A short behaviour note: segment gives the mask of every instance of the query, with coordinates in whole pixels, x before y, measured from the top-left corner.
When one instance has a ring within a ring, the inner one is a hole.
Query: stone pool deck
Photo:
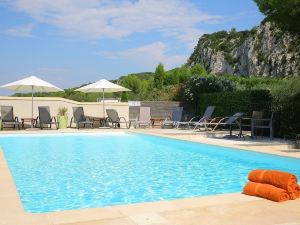
[[[244,195],[240,193],[226,194],[203,197],[188,198],[176,200],[134,204],[90,209],[85,209],[46,213],[27,213],[24,210],[17,191],[2,150],[0,148],[0,225],[105,225],[150,225],[154,224],[171,225],[195,225],[208,224],[225,225],[229,224],[244,225],[300,225],[300,199],[296,200],[278,203],[254,197]],[[266,139],[248,140],[231,140],[221,139],[217,137],[211,138],[207,138],[205,134],[198,134],[188,131],[181,131],[162,129],[131,129],[130,132],[135,132],[144,133],[178,139],[237,148],[254,151],[266,152],[267,153],[300,158],[300,152],[291,149],[291,143],[281,140],[276,140],[270,141]],[[54,130],[32,131],[9,131],[1,132],[0,135],[22,133],[51,133],[74,132],[78,133],[93,132],[107,132],[107,130],[91,129],[93,130],[83,130],[67,129],[58,131]],[[120,132],[120,130],[108,130],[111,132]],[[128,130],[121,129],[121,132]]]

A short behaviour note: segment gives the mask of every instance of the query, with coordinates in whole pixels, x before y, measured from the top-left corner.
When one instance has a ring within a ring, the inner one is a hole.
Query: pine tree
[[[157,88],[162,88],[165,77],[165,73],[164,66],[161,62],[156,68],[155,70],[154,79],[154,87]]]

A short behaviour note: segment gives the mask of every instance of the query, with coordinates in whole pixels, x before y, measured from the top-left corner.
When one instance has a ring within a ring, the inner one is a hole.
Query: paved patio
[[[261,225],[259,224],[272,225],[300,225],[300,200],[278,203],[254,197],[247,196],[240,193],[227,194],[211,196],[191,198],[176,200],[134,204],[101,208],[73,210],[60,212],[42,213],[36,213],[34,214],[25,212],[19,197],[17,191],[2,150],[0,150],[0,225],[56,225],[60,224],[69,225],[150,225],[154,224],[171,225],[187,225],[214,224]],[[275,140],[271,142],[267,140],[227,140],[216,138],[208,138],[202,134],[195,134],[188,131],[165,130],[159,129],[141,129],[135,130],[131,129],[130,132],[139,132],[179,139],[238,148],[243,149],[300,158],[300,152],[290,149],[290,143],[282,140]],[[68,129],[64,130],[51,130],[36,131],[40,133],[73,132],[107,132],[104,130],[95,129],[91,130],[83,130]],[[0,134],[19,133],[37,133],[26,131],[5,131]],[[120,130],[109,130],[115,132],[120,132]],[[122,129],[121,132],[126,131]]]

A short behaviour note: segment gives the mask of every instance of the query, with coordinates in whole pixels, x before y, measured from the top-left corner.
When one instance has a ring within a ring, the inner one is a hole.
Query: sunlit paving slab
[[[147,214],[142,214],[131,216],[130,215],[130,219],[134,221],[135,224],[140,225],[144,225],[161,224],[166,223],[167,221],[166,219],[158,214],[153,213],[149,213]]]

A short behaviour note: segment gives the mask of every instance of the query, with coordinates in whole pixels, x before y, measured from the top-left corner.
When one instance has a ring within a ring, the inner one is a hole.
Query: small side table
[[[155,126],[161,126],[161,122],[165,121],[164,120],[163,118],[154,117],[150,119],[152,126],[153,129]],[[160,124],[157,124],[158,123]]]
[[[98,123],[99,123],[99,127],[105,127],[106,118],[104,117],[96,117],[88,116],[88,118],[93,122],[93,126],[95,122]]]
[[[22,127],[24,130],[25,126],[25,122],[31,122],[29,123],[33,126],[31,127],[35,127],[36,123],[36,119],[34,118],[21,118]]]

